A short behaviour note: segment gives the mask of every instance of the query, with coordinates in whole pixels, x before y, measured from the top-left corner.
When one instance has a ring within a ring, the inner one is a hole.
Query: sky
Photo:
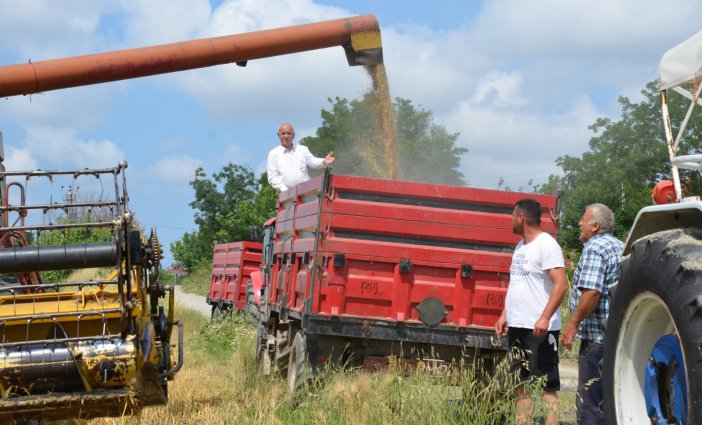
[[[435,1],[313,0],[0,0],[0,66],[274,28],[373,13],[381,27],[384,59],[392,96],[411,100],[414,105],[433,112],[434,122],[459,135],[457,145],[468,149],[459,166],[471,187],[496,189],[501,178],[511,189],[527,188],[529,183],[541,183],[560,170],[554,162],[561,155],[578,156],[588,150],[589,126],[602,116],[618,120],[620,95],[636,101],[647,83],[656,79],[662,53],[699,31],[697,0],[589,0],[439,0]],[[361,67],[348,67],[342,48],[333,48],[252,61],[244,69],[233,64],[137,79],[0,99],[0,130],[3,134],[7,169],[13,170],[112,167],[125,159],[131,207],[142,226],[155,227],[166,251],[165,265],[173,261],[167,246],[195,227],[190,206],[194,193],[189,184],[198,166],[211,175],[230,162],[249,166],[258,173],[264,171],[267,152],[279,143],[275,134],[281,121],[294,123],[298,140],[313,133],[322,124],[320,110],[330,108],[329,97],[359,98],[371,83]]]

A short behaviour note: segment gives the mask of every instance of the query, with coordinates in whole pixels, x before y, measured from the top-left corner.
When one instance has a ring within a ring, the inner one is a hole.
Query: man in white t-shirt
[[[306,146],[292,144],[296,133],[290,123],[284,123],[279,127],[278,135],[281,145],[271,150],[268,155],[267,162],[268,183],[281,193],[301,183],[310,179],[307,169],[308,167],[318,169],[334,162],[333,153],[329,153],[325,158],[315,158]]]
[[[516,246],[512,259],[510,271],[510,280],[504,310],[495,325],[496,333],[501,336],[507,335],[510,346],[525,350],[525,364],[517,366],[522,382],[545,376],[545,384],[543,400],[550,409],[545,425],[558,424],[557,393],[560,389],[560,381],[558,369],[558,343],[561,324],[560,305],[567,291],[567,282],[562,251],[557,241],[550,235],[540,229],[542,209],[540,204],[535,199],[522,199],[516,203],[513,213],[513,232],[524,237]],[[532,398],[522,384],[518,390],[516,405],[519,424],[531,423]]]

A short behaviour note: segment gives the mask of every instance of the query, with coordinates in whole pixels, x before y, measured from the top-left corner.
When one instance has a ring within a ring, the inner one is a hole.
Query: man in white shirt
[[[532,400],[525,384],[533,379],[543,377],[545,385],[542,398],[548,410],[545,425],[558,425],[557,405],[560,386],[558,366],[558,342],[561,325],[560,305],[567,291],[567,280],[564,267],[564,260],[560,246],[554,238],[540,229],[542,209],[540,204],[535,199],[522,199],[516,203],[513,213],[513,231],[524,238],[515,247],[510,270],[510,279],[504,309],[494,328],[499,336],[507,336],[510,346],[519,348],[526,351],[526,360],[515,368],[523,385],[518,387],[516,405],[519,425],[532,423]]]
[[[281,144],[269,152],[267,162],[268,183],[281,193],[301,183],[310,179],[307,168],[318,169],[332,163],[335,159],[331,152],[324,158],[315,158],[306,146],[292,144],[296,133],[290,123],[284,123],[279,127],[278,134]]]

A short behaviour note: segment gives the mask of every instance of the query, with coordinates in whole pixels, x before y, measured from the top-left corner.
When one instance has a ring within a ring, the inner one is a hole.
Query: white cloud
[[[33,170],[38,169],[37,162],[28,149],[24,148],[18,148],[13,146],[5,145],[5,153],[6,157],[4,163],[7,170]]]
[[[587,142],[593,134],[586,128],[598,117],[598,112],[587,97],[582,97],[574,102],[569,109],[560,114],[545,116],[533,111],[503,111],[487,108],[468,102],[461,103],[447,119],[448,127],[461,133],[458,144],[470,150],[462,165],[462,172],[474,187],[494,187],[500,176],[504,177],[509,185],[516,180],[525,181],[533,178],[536,183],[543,183],[550,174],[557,174],[559,170],[555,165],[555,158],[564,155],[580,155],[587,147]]]
[[[202,164],[199,160],[186,154],[182,154],[160,159],[150,168],[151,174],[157,181],[177,186],[187,186],[189,182],[193,179],[195,170]]]
[[[342,9],[336,7],[324,5],[308,0],[226,0],[214,11],[210,25],[201,33],[205,36],[237,34],[265,29],[271,29],[329,19],[341,18],[350,15]]]
[[[126,40],[127,44],[136,47],[159,44],[178,42],[193,38],[202,27],[206,26],[210,19],[211,7],[207,0],[170,0],[166,2],[162,2],[147,0],[126,0],[121,3],[127,16]]]
[[[53,91],[46,94],[37,94],[30,96],[17,96],[6,99],[0,99],[0,114],[13,121],[28,126],[46,126],[72,128],[79,132],[94,129],[105,123],[111,111],[110,104],[125,87],[125,83],[120,82],[115,83]]]
[[[0,48],[11,49],[17,53],[22,61],[50,59],[94,52],[99,46],[103,46],[103,37],[98,33],[101,17],[118,9],[110,1],[74,0],[58,5],[52,0],[3,0],[0,4],[0,26],[3,30],[3,35],[0,39]]]
[[[43,127],[27,127],[24,148],[27,152],[46,168],[90,168],[113,167],[123,160],[125,156],[123,152],[119,150],[113,142],[106,140],[101,141],[89,140],[84,140],[78,137],[75,130],[67,128]]]
[[[485,2],[483,11],[471,27],[471,35],[479,45],[488,47],[499,55],[526,57],[536,54],[557,56],[563,58],[579,58],[592,55],[615,57],[626,51],[630,59],[647,57],[652,49],[671,47],[658,29],[664,29],[668,37],[684,39],[690,35],[686,29],[696,22],[695,15],[699,4],[692,0],[676,0],[665,2],[654,0],[627,0],[614,2],[606,0],[593,0],[586,3],[556,0],[505,0]]]
[[[507,73],[494,71],[487,74],[484,79],[479,81],[472,103],[479,104],[492,105],[496,107],[519,106],[526,104],[527,100],[521,97],[520,92],[521,76],[515,72]]]
[[[363,92],[357,88],[363,85],[366,78],[361,68],[353,69],[348,66],[343,49],[338,47],[328,49],[249,61],[246,67],[242,68],[233,64],[172,75],[168,80],[199,100],[211,115],[220,122],[247,122],[266,116],[278,121],[298,121],[318,116],[319,106],[325,104],[327,98],[336,96],[355,97]],[[200,31],[202,36],[239,34],[256,30],[278,28],[303,23],[339,18],[349,14],[337,8],[319,5],[307,0],[273,1],[255,1],[238,0],[225,2],[214,11],[211,22]]]

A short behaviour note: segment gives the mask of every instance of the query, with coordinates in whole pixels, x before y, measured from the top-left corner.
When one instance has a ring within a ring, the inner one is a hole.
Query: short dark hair
[[[542,210],[541,206],[539,202],[532,198],[526,198],[520,200],[516,202],[515,207],[517,211],[525,215],[525,220],[529,225],[536,226],[540,226],[541,222],[541,216]]]

